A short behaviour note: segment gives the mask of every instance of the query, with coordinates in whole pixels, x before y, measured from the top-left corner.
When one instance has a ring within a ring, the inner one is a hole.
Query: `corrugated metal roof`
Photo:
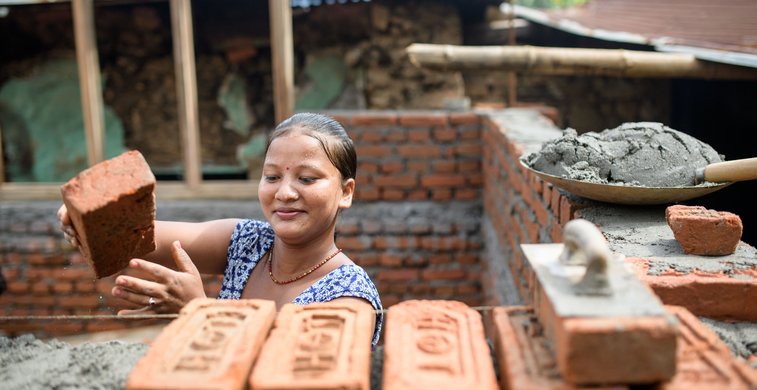
[[[757,0],[591,0],[582,6],[565,9],[542,11],[516,6],[514,11],[518,16],[536,23],[548,25],[571,33],[605,40],[652,45],[659,51],[685,52],[706,60],[752,67],[757,67]]]

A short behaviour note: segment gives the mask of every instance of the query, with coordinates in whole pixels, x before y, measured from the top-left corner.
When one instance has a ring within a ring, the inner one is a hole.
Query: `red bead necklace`
[[[288,284],[294,282],[303,278],[316,270],[325,264],[330,260],[337,255],[342,252],[342,249],[339,249],[311,268],[310,269],[295,277],[285,281],[280,281],[275,278],[273,274],[272,268],[273,258],[273,246],[272,244],[270,251],[268,259],[268,272],[271,279],[275,284],[282,285]]]

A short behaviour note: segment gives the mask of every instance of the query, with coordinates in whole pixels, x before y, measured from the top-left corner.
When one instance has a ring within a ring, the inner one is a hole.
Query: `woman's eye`
[[[312,177],[300,177],[299,179],[302,183],[306,184],[310,184],[314,183],[317,179]]]
[[[266,182],[275,182],[280,177],[276,176],[270,176],[267,175],[263,177]]]

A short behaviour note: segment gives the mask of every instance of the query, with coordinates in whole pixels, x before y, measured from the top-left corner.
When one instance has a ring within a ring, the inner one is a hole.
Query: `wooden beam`
[[[490,69],[537,74],[565,76],[606,76],[660,78],[687,78],[749,80],[757,79],[757,69],[702,61],[689,54],[651,52],[616,49],[600,49],[512,46],[466,46],[419,44],[411,44],[406,50],[412,63],[417,66],[435,69]]]
[[[191,1],[187,0],[171,0],[170,5],[174,55],[176,91],[177,91],[178,115],[179,129],[181,134],[182,148],[184,160],[184,180],[188,187],[193,188],[199,186],[202,180],[201,165],[201,154],[199,130],[199,118],[193,33]]]
[[[291,116],[294,110],[294,79],[292,21],[290,2],[285,0],[269,0],[269,14],[272,62],[273,87],[275,115],[277,124]]]
[[[100,71],[95,35],[93,11],[93,0],[72,0],[72,8],[79,79],[88,161],[90,166],[104,160],[104,126]]]

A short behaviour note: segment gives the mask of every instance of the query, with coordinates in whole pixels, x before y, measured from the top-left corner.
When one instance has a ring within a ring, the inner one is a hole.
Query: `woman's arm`
[[[239,219],[223,219],[199,223],[155,221],[155,234],[156,250],[143,257],[147,260],[176,270],[176,263],[171,255],[173,241],[178,241],[189,256],[201,274],[222,274],[225,269],[229,242]]]

